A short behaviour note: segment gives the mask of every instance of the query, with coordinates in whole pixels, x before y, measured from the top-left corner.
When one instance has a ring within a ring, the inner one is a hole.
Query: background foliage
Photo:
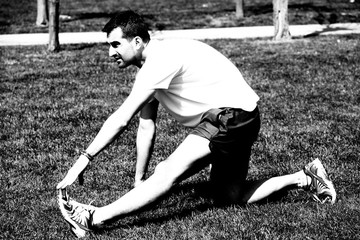
[[[241,19],[236,19],[235,14],[235,3],[231,0],[140,0],[105,0],[101,1],[91,0],[60,0],[60,11],[62,15],[72,17],[69,19],[64,18],[60,25],[60,32],[88,31],[100,31],[109,18],[117,11],[128,9],[133,9],[143,14],[153,30],[160,29],[160,30],[196,28],[222,27],[272,25],[273,10],[272,5],[272,0],[245,0],[245,18]],[[347,0],[289,0],[289,21],[291,25],[304,24],[325,24],[341,22],[360,22],[360,2],[357,0],[352,4]],[[48,28],[40,28],[35,26],[36,14],[36,1],[20,0],[6,1],[8,0],[0,0],[0,33],[48,32]]]

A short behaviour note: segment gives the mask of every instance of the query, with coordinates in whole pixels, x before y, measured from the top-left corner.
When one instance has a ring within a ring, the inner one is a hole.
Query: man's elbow
[[[114,116],[110,116],[105,122],[103,127],[107,128],[105,127],[116,129],[117,131],[121,131],[126,128],[129,123],[129,120],[123,119],[118,118],[113,115]]]
[[[139,123],[139,127],[138,131],[142,133],[143,134],[149,135],[153,135],[155,133],[156,127],[155,122],[153,120],[149,119],[141,119]]]

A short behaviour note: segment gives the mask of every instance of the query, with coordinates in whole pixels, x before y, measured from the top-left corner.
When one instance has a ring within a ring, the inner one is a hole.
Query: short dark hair
[[[107,33],[108,36],[115,28],[119,27],[121,28],[123,33],[123,37],[130,40],[137,36],[141,37],[144,42],[146,42],[150,41],[149,29],[148,26],[142,17],[138,14],[131,10],[125,10],[127,11],[122,11],[118,13],[113,17],[112,17],[102,30],[102,31]]]

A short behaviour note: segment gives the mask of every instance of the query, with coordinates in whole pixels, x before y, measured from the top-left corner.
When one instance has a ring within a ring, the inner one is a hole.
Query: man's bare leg
[[[194,135],[189,135],[170,157],[158,164],[153,175],[141,184],[114,202],[104,207],[97,208],[93,216],[93,224],[96,225],[106,221],[132,213],[142,208],[147,206],[157,200],[169,191],[174,184],[179,182],[189,175],[193,174],[209,164],[207,156],[211,153],[208,146],[209,142],[207,139]]]
[[[311,182],[311,178],[302,170],[295,173],[281,176],[273,177],[269,179],[265,179],[252,182],[246,180],[248,165],[246,162],[241,163],[238,162],[231,166],[227,166],[218,162],[216,165],[214,163],[211,172],[211,179],[213,183],[215,192],[214,199],[216,204],[242,204],[253,203],[262,200],[283,189],[290,187],[299,188],[307,186]]]
[[[170,157],[158,164],[153,175],[141,184],[111,204],[95,209],[93,216],[93,224],[97,225],[109,220],[121,217],[141,209],[156,201],[169,191],[173,185],[190,176],[205,167],[210,163],[210,158],[208,158],[211,152],[208,146],[209,142],[207,139],[194,135],[189,135]],[[293,174],[271,178],[258,184],[253,185],[245,191],[244,186],[232,185],[229,189],[233,187],[241,190],[241,195],[237,202],[252,203],[263,199],[269,196],[273,193],[289,186],[299,186],[308,181],[306,176],[302,170]]]
[[[243,202],[248,203],[253,203],[264,199],[268,197],[274,193],[288,187],[296,187],[300,188],[306,186],[311,179],[305,175],[304,171],[299,171],[295,173],[281,176],[273,177],[267,180],[254,182],[254,184],[247,189],[243,196]]]

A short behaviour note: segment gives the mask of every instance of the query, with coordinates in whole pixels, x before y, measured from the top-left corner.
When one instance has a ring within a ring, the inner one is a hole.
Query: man
[[[190,40],[150,40],[147,26],[139,15],[131,11],[126,11],[118,14],[107,23],[103,30],[107,35],[107,40],[110,45],[109,54],[122,69],[132,64],[139,68],[131,93],[121,106],[106,120],[98,134],[86,150],[68,172],[66,176],[56,187],[61,190],[72,184],[84,170],[91,160],[121,134],[133,116],[140,111],[140,119],[137,140],[137,159],[135,179],[135,188],[111,204],[101,207],[85,205],[69,199],[65,193],[60,194],[59,202],[61,211],[65,219],[71,226],[72,232],[80,238],[87,232],[106,222],[132,213],[152,203],[168,192],[176,184],[199,171],[210,164],[212,165],[210,177],[213,188],[215,203],[250,203],[258,201],[283,188],[290,186],[313,189],[315,198],[320,202],[335,202],[336,196],[335,190],[322,165],[318,159],[306,165],[304,169],[293,174],[272,178],[250,187],[246,182],[251,148],[258,135],[260,124],[259,111],[257,105],[259,98],[245,81],[237,68],[226,58],[216,50],[201,42]],[[154,142],[156,116],[159,103],[178,121],[185,126],[192,128],[191,132],[173,153],[166,159],[158,164],[153,174],[146,181],[144,178]]]

